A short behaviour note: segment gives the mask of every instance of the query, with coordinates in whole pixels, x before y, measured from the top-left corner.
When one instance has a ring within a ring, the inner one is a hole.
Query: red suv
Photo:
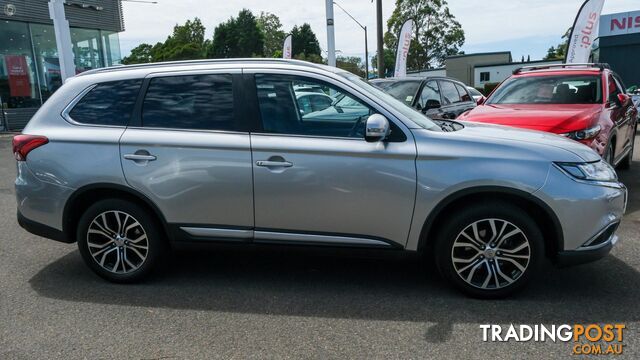
[[[498,124],[556,133],[570,138],[589,146],[599,153],[610,164],[628,168],[632,161],[637,112],[619,77],[605,64],[561,64],[541,67],[526,67],[515,70],[512,76],[499,85],[482,105],[460,115],[459,120]]]

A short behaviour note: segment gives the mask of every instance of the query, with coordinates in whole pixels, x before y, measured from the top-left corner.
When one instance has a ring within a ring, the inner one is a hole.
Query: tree
[[[304,60],[319,63],[323,62],[322,61],[321,51],[318,39],[308,23],[305,23],[301,26],[294,26],[291,32],[292,36],[292,57],[296,59]]]
[[[387,24],[389,30],[385,36],[385,43],[389,49],[396,49],[399,35],[402,26],[407,19],[414,19],[414,37],[409,52],[407,68],[411,70],[417,70],[442,66],[448,56],[459,54],[460,48],[465,43],[465,35],[461,25],[449,10],[446,0],[396,0],[396,6]]]
[[[366,74],[364,66],[363,59],[359,57],[352,57],[338,56],[336,59],[336,64],[338,68],[345,70],[364,78]]]
[[[264,48],[263,52],[265,57],[282,57],[282,53],[283,43],[286,35],[282,28],[281,22],[278,16],[267,12],[261,12],[260,16],[257,19],[257,23],[264,36]]]
[[[383,51],[384,51],[384,59],[385,69],[384,73],[388,76],[392,76],[395,69],[395,64],[396,56],[395,51],[385,47]],[[372,57],[371,63],[373,67],[375,72],[377,72],[377,53]]]
[[[571,35],[572,28],[569,28],[562,37],[563,42],[559,44],[555,48],[554,46],[550,47],[547,54],[544,58],[544,60],[563,60],[565,57],[568,48],[569,38]]]
[[[132,49],[131,54],[127,57],[123,58],[122,63],[129,64],[144,63],[162,61],[183,60],[200,59],[205,57],[209,42],[204,39],[205,28],[199,19],[195,18],[194,20],[189,20],[183,25],[175,25],[172,34],[163,42],[159,42],[154,45],[144,43]]]
[[[231,18],[226,22],[220,24],[215,28],[213,40],[208,55],[215,58],[252,57],[259,57],[264,56],[264,37],[263,33],[259,27],[256,17],[252,14],[250,10],[242,9],[236,18]]]
[[[204,58],[206,54],[207,42],[205,42],[205,28],[199,19],[195,18],[194,20],[189,20],[183,25],[175,25],[172,35],[169,36],[166,41],[159,46],[153,51],[154,61],[188,60],[195,59],[200,59]]]
[[[143,43],[132,49],[130,55],[122,59],[122,63],[126,65],[132,64],[147,63],[153,62],[154,60],[153,51],[152,53],[153,46],[149,44]]]

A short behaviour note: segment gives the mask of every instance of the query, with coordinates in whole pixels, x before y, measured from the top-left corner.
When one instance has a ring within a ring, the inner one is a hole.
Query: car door
[[[390,117],[384,110],[333,79],[307,73],[289,74],[254,71],[257,96],[257,129],[251,135],[253,157],[255,212],[255,241],[365,246],[405,246],[412,217],[416,187],[415,145],[407,129],[393,118],[390,141],[370,143],[363,139],[364,122],[369,115],[378,112]],[[294,89],[300,83],[316,86],[337,99],[332,107],[302,116],[296,107]]]
[[[635,141],[635,126],[637,115],[637,111],[631,99],[625,104],[619,104],[620,108],[620,118],[618,121],[620,127],[618,131],[624,135],[624,141],[618,141],[622,144],[620,155],[632,148],[632,142]],[[612,77],[615,81],[618,93],[626,94],[626,88],[620,78],[616,74]]]
[[[426,115],[431,118],[436,119],[442,119],[442,100],[440,88],[437,80],[430,80],[425,82],[420,91],[416,108],[421,111]]]
[[[472,96],[466,87],[461,83],[454,83],[458,92],[460,96],[460,100],[455,111],[456,115],[455,114],[456,118],[463,113],[472,109],[476,107],[477,105]]]
[[[622,87],[614,78],[613,74],[609,74],[607,78],[608,86],[608,103],[605,111],[608,115],[614,126],[616,139],[614,151],[614,163],[620,160],[620,158],[631,145],[632,137],[630,133],[631,125],[631,119],[630,106],[621,104],[618,99],[618,95],[625,93]]]
[[[439,80],[440,87],[442,99],[442,107],[440,108],[440,112],[441,118],[446,119],[454,119],[461,113],[460,109],[460,105],[462,102],[460,95],[454,83],[450,81],[446,80]]]
[[[145,80],[145,96],[139,102],[134,124],[126,129],[121,139],[121,160],[126,180],[130,186],[148,197],[163,213],[168,223],[183,230],[178,234],[201,238],[250,238],[253,225],[253,193],[250,139],[246,126],[241,123],[243,104],[239,103],[236,85],[242,81],[238,70],[222,70],[202,73],[166,73],[154,74]]]

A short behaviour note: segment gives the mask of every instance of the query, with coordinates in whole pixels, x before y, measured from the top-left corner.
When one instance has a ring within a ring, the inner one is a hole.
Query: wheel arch
[[[111,198],[116,198],[131,201],[140,205],[147,209],[160,223],[166,235],[170,236],[168,225],[162,213],[156,205],[147,197],[138,191],[119,184],[109,183],[98,183],[84,186],[76,190],[69,198],[65,205],[63,213],[63,232],[74,242],[76,241],[75,237],[77,224],[84,211],[93,203],[99,200]]]
[[[529,193],[524,191],[506,187],[494,186],[484,186],[464,189],[449,195],[437,205],[424,222],[420,235],[418,246],[418,251],[422,253],[433,254],[432,248],[435,243],[434,239],[437,234],[438,228],[437,224],[445,218],[447,214],[454,212],[458,208],[469,202],[480,201],[507,201],[520,207],[532,217],[543,233],[546,256],[552,259],[564,246],[562,226],[558,218],[550,207],[540,199]]]

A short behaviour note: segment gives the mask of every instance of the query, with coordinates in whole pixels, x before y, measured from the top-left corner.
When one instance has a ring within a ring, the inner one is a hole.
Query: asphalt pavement
[[[624,358],[640,358],[640,168],[640,161],[635,162],[631,171],[618,172],[629,188],[631,201],[618,233],[622,241],[607,258],[594,263],[563,270],[548,266],[525,291],[510,299],[491,301],[469,299],[453,290],[416,257],[390,252],[360,252],[272,247],[219,247],[206,252],[179,252],[167,265],[166,269],[146,283],[131,285],[114,285],[101,280],[84,265],[75,245],[61,244],[29,234],[18,226],[13,186],[15,167],[11,152],[10,136],[0,134],[0,359],[96,359],[323,358],[379,359],[386,358],[480,359],[547,358],[571,357],[572,343],[524,342],[490,343],[482,341],[481,324],[554,324],[623,323],[626,327],[624,334]],[[639,136],[636,140],[636,159],[640,160]]]

